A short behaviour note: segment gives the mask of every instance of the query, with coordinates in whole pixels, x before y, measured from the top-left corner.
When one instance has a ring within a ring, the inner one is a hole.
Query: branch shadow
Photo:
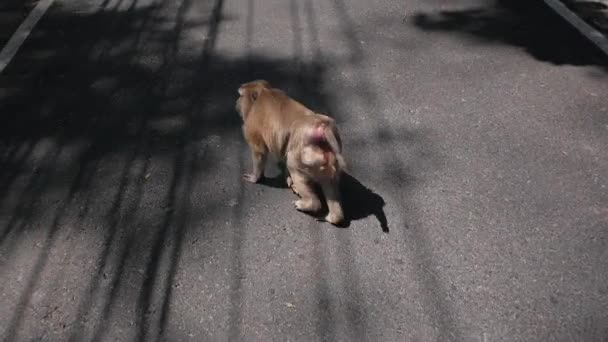
[[[429,237],[422,231],[411,227],[415,221],[416,211],[403,206],[405,214],[403,227],[397,227],[406,239],[410,234],[410,229],[420,234],[414,234],[413,248],[414,264],[418,266],[417,271],[422,278],[418,281],[422,289],[421,293],[424,306],[423,311],[430,317],[438,332],[438,340],[463,340],[458,326],[456,317],[450,303],[444,299],[447,292],[443,285],[437,272],[430,272],[426,271],[435,269],[433,258],[435,252],[430,247]],[[349,48],[350,56],[349,63],[357,68],[357,91],[362,94],[362,98],[371,108],[381,101],[371,85],[373,79],[363,62],[365,56],[361,47],[359,36],[361,25],[349,15],[349,8],[343,0],[338,0],[334,3],[340,28]],[[393,129],[392,122],[379,115],[374,117],[377,128],[375,139],[381,143],[391,143],[405,138],[408,147],[416,150],[421,158],[416,158],[416,162],[425,163],[424,159],[435,159],[435,157],[421,150],[424,145],[426,151],[431,144],[424,144],[424,135],[412,132]],[[409,189],[415,187],[423,179],[417,179],[412,169],[403,165],[403,161],[395,158],[395,146],[388,144],[384,149],[384,171],[396,186],[392,198],[400,198],[405,193],[410,193]],[[358,186],[355,181],[354,188],[363,193],[367,193],[376,208],[383,208],[383,202],[364,186]],[[364,320],[357,322],[351,319],[355,332],[354,337],[358,338],[366,333],[365,325],[369,323]],[[383,225],[383,211],[375,210],[379,215],[378,221]],[[356,278],[356,272],[347,278]],[[360,208],[360,205],[353,205],[352,208]],[[352,309],[362,309],[356,305]],[[342,243],[349,244],[345,238]],[[355,194],[351,199],[357,199]]]
[[[563,3],[589,24],[605,35],[608,35],[608,3],[601,1],[593,0],[589,1],[571,0],[564,0]]]
[[[577,31],[545,5],[542,1],[506,0],[488,0],[488,5],[462,10],[443,10],[432,13],[418,13],[414,15],[413,25],[422,30],[434,32],[450,32],[475,38],[484,43],[500,43],[519,47],[538,60],[558,65],[575,65],[580,66],[593,65],[608,70],[608,60],[604,54]]]
[[[202,230],[212,229],[204,221],[219,215],[218,198],[208,196],[201,207],[194,207],[191,196],[196,182],[214,170],[220,153],[205,147],[204,142],[216,136],[224,140],[234,139],[242,123],[234,108],[237,86],[254,78],[265,78],[305,102],[316,102],[322,108],[329,103],[328,96],[321,93],[324,69],[320,63],[301,62],[301,70],[294,70],[293,61],[252,54],[246,57],[227,57],[214,52],[221,22],[235,18],[223,15],[221,0],[196,5],[208,15],[208,20],[193,22],[185,17],[193,2],[185,0],[173,5],[164,0],[153,6],[142,6],[135,0],[125,9],[103,7],[92,13],[63,12],[60,7],[51,8],[0,79],[0,183],[0,277],[29,232],[42,231],[42,251],[32,256],[33,264],[23,270],[25,285],[20,288],[3,335],[9,340],[17,339],[29,323],[34,293],[53,287],[69,274],[55,273],[55,261],[51,257],[58,248],[81,248],[60,239],[63,235],[80,234],[97,240],[91,271],[81,276],[82,294],[76,299],[74,320],[67,323],[67,340],[108,340],[113,321],[123,314],[132,316],[134,340],[153,340],[167,338],[167,325],[171,320],[173,291],[184,246],[183,236],[193,228],[190,220],[205,209]],[[208,34],[202,47],[180,45],[184,29],[204,27]],[[167,166],[165,183],[148,178],[159,163]],[[235,234],[235,263],[242,263],[240,248],[242,235]],[[126,314],[121,306],[123,301],[134,301],[135,311]],[[163,8],[177,5],[176,17],[163,16]],[[243,215],[238,207],[233,216]],[[236,311],[243,303],[233,303]],[[239,291],[240,283],[235,283],[234,290]]]

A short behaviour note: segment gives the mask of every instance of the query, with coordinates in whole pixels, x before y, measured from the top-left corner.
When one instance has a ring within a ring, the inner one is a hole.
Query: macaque
[[[339,184],[341,173],[345,168],[340,137],[334,120],[328,116],[316,113],[286,95],[283,91],[273,88],[267,81],[257,80],[242,85],[238,90],[240,96],[236,103],[236,109],[243,120],[243,133],[251,151],[253,166],[253,171],[242,176],[246,181],[256,183],[263,177],[264,167],[269,152],[280,161],[285,163],[288,173],[287,184],[300,198],[294,202],[296,209],[303,212],[318,213],[322,207],[320,200],[314,190],[314,186],[319,186],[326,199],[328,212],[324,220],[335,225],[342,223],[344,219],[339,190]]]

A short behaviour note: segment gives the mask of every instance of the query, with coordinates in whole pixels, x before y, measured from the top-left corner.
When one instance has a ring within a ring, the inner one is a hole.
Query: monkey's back
[[[302,120],[306,120],[313,112],[302,104],[286,95],[283,91],[276,89],[264,89],[261,92],[245,122],[245,133],[252,135],[259,135],[264,142],[270,153],[280,159],[284,159],[289,140],[292,134],[291,129],[295,122]]]

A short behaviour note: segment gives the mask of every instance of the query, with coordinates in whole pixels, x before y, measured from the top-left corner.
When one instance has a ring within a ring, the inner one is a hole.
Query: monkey
[[[236,103],[236,109],[243,121],[242,131],[251,151],[253,168],[251,173],[243,174],[243,180],[256,184],[263,177],[264,169],[268,154],[272,154],[281,162],[285,163],[288,174],[286,181],[288,185],[299,198],[294,203],[296,210],[309,213],[318,213],[322,207],[321,202],[314,189],[316,185],[320,188],[326,200],[328,212],[324,220],[337,226],[344,222],[344,217],[339,190],[340,177],[346,166],[342,153],[342,143],[334,118],[314,112],[279,89],[273,88],[266,80],[256,80],[241,85],[238,90],[239,97]]]

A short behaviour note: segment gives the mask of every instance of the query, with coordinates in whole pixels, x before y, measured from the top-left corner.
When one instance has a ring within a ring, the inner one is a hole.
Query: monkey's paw
[[[308,211],[308,207],[304,201],[300,199],[295,201],[294,200],[294,205],[297,210],[302,211]]]
[[[297,199],[299,200],[294,201],[295,208],[300,211],[305,212],[313,212],[317,210],[317,209],[314,202],[307,199],[305,200],[301,199]]]
[[[251,183],[257,183],[259,181],[260,177],[256,177],[256,175],[252,174],[244,174],[243,177],[244,180]]]
[[[332,213],[330,212],[325,218],[326,221],[334,225],[339,225],[343,223],[344,219],[343,215],[341,214]]]

